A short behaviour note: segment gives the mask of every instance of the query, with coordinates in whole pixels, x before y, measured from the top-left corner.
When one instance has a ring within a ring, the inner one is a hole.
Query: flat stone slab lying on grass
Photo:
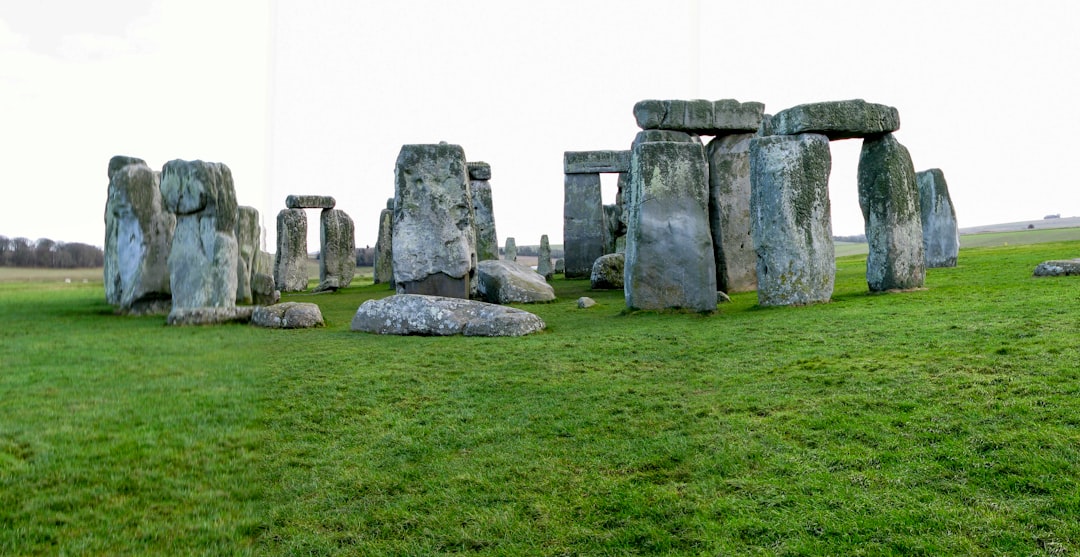
[[[1073,259],[1069,260],[1053,260],[1042,262],[1035,268],[1034,275],[1038,277],[1053,276],[1065,276],[1080,275],[1080,259]]]
[[[484,301],[496,304],[550,302],[556,299],[553,287],[546,282],[545,278],[527,265],[507,260],[487,260],[478,262],[477,285],[477,293]]]
[[[213,325],[229,323],[250,323],[255,307],[251,306],[241,307],[209,307],[187,308],[173,308],[167,318],[167,324],[176,326],[197,325]]]
[[[251,324],[259,327],[287,329],[308,328],[324,326],[325,324],[319,305],[313,303],[285,302],[268,306],[256,307],[251,317]]]
[[[410,294],[397,294],[378,300],[368,300],[359,307],[351,323],[352,330],[379,334],[441,336],[461,334],[465,336],[522,336],[545,329],[545,323],[538,316],[519,309],[476,301],[456,298]]]

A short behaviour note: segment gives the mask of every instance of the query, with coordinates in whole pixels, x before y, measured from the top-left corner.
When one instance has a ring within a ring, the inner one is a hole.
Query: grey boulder
[[[267,306],[260,306],[254,309],[251,318],[251,324],[260,327],[285,329],[308,328],[324,326],[324,320],[319,306],[313,303],[286,302]]]
[[[552,286],[547,283],[544,277],[526,265],[507,260],[485,260],[478,263],[477,293],[484,301],[495,304],[548,302],[556,299]]]
[[[624,285],[625,253],[613,253],[602,256],[595,261],[592,268],[590,279],[590,288],[594,290],[617,289],[623,289]]]
[[[472,336],[521,336],[543,330],[545,325],[542,319],[531,313],[515,308],[466,299],[410,294],[397,294],[378,300],[368,300],[359,307],[351,323],[351,330],[381,334],[437,336],[457,335]]]
[[[1034,276],[1038,277],[1057,276],[1065,276],[1080,275],[1080,259],[1073,259],[1069,260],[1052,260],[1040,263],[1035,269]]]

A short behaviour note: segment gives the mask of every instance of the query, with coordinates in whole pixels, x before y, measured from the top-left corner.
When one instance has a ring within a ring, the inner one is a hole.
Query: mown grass
[[[288,296],[320,304],[329,326],[321,330],[271,331],[242,326],[167,328],[161,318],[112,316],[98,285],[0,283],[0,554],[295,554],[422,555],[468,553],[491,555],[880,555],[1066,555],[1080,551],[1080,364],[1080,283],[1070,277],[1037,280],[1030,273],[1039,261],[1077,256],[1080,241],[963,250],[958,268],[929,270],[925,291],[878,295],[866,293],[863,257],[840,258],[833,303],[799,308],[758,308],[754,293],[736,295],[714,315],[623,311],[620,292],[588,292],[587,282],[557,280],[558,302],[528,307],[548,322],[547,332],[518,339],[386,337],[349,332],[349,321],[361,301],[390,293],[380,285],[363,284],[333,294]],[[573,301],[583,294],[599,300],[597,307],[579,311]]]

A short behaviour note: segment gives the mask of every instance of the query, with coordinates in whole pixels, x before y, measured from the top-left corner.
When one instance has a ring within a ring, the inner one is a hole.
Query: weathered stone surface
[[[238,213],[235,190],[230,169],[225,164],[196,161],[172,160],[165,164],[162,171],[160,188],[166,208],[177,215],[176,226],[168,261],[172,299],[172,310],[207,307],[228,308],[235,306],[237,288],[237,272],[239,252],[236,236]]]
[[[251,281],[252,303],[256,305],[269,305],[276,304],[280,298],[280,292],[276,287],[274,279],[272,275],[262,272],[257,272],[253,274]]]
[[[763,306],[800,305],[828,301],[832,294],[835,275],[835,252],[832,238],[828,180],[831,167],[831,155],[827,136],[818,134],[805,134],[796,136],[774,136],[755,138],[750,142],[752,236],[757,256],[757,291],[759,304]]]
[[[304,209],[282,209],[277,216],[277,249],[275,256],[274,277],[278,289],[284,292],[306,291],[308,282],[307,263],[307,217]]]
[[[123,313],[140,314],[166,314],[172,305],[168,261],[176,219],[174,215],[164,210],[159,187],[160,176],[139,159],[128,157],[114,157],[110,162],[110,179],[105,214],[106,233],[104,255],[104,284],[107,301]],[[119,167],[120,162],[129,163]]]
[[[555,294],[553,289],[540,274],[532,270],[529,266],[507,260],[486,260],[478,263],[477,288],[478,297],[484,301],[497,304],[547,302],[555,300]]]
[[[110,181],[111,181],[115,173],[126,166],[133,164],[148,166],[146,162],[143,159],[129,156],[118,155],[111,158],[108,165],[107,176]]]
[[[955,212],[943,173],[939,168],[916,173],[920,202],[920,213],[922,225],[924,256],[927,268],[955,267],[957,263],[959,244],[958,225]]]
[[[1073,259],[1069,260],[1052,260],[1043,262],[1035,267],[1034,276],[1038,277],[1059,276],[1071,276],[1080,275],[1080,259]]]
[[[716,268],[717,289],[726,292],[742,292],[755,290],[757,286],[756,259],[751,232],[749,143],[755,134],[733,134],[715,138],[709,142],[706,151],[709,162],[709,212]]]
[[[563,236],[566,278],[584,278],[589,276],[593,261],[603,255],[604,245],[603,213],[600,178],[598,174],[564,174],[564,225]]]
[[[643,100],[634,105],[634,114],[638,125],[642,130],[658,129],[680,131],[704,135],[724,135],[730,133],[755,132],[761,124],[764,107],[763,103],[753,102],[741,103],[733,99],[710,101],[700,100]]]
[[[491,188],[488,181],[474,179],[470,184],[470,192],[474,216],[474,232],[476,240],[477,261],[499,259],[498,243],[493,210]]]
[[[481,181],[489,181],[491,178],[491,167],[489,163],[479,161],[475,162],[467,162],[467,167],[469,178],[470,180]]]
[[[251,315],[251,325],[267,328],[290,329],[320,327],[325,325],[319,306],[313,303],[286,302],[273,305],[256,307]]]
[[[557,274],[563,274],[565,271],[565,258],[557,258],[554,263],[554,272]]]
[[[260,245],[260,234],[259,215],[257,209],[247,206],[239,206],[237,224],[235,231],[238,245],[237,276],[237,286],[236,303],[241,304],[250,304],[254,301],[251,283],[255,272],[256,259]]]
[[[632,148],[642,143],[659,142],[701,143],[701,139],[696,135],[692,135],[685,132],[669,130],[649,129],[637,133],[632,143]]]
[[[590,279],[590,287],[594,290],[619,289],[624,289],[625,253],[609,253],[597,259],[592,268]]]
[[[864,139],[859,161],[858,180],[859,199],[864,218],[869,251],[867,258],[867,282],[870,291],[901,290],[923,287],[925,280],[925,265],[919,195],[913,164],[906,148],[898,142],[892,134]]]
[[[290,209],[302,209],[306,208],[331,209],[336,206],[336,200],[331,196],[305,195],[289,195],[286,199],[286,207]]]
[[[395,211],[392,235],[393,270],[397,293],[425,294],[467,298],[471,291],[476,265],[474,219],[464,151],[460,146],[444,144],[404,145],[400,150],[395,169]]]
[[[398,294],[379,300],[368,300],[360,306],[351,323],[351,330],[382,334],[442,336],[462,334],[466,336],[521,336],[542,330],[546,326],[539,317],[524,310],[477,301],[446,297]]]
[[[604,254],[616,253],[616,244],[618,239],[625,236],[626,232],[626,226],[622,207],[617,204],[603,205],[604,217]]]
[[[627,307],[639,309],[683,308],[698,311],[714,311],[716,307],[715,265],[708,216],[708,170],[703,148],[699,143],[641,143],[633,149],[626,242],[624,287]]]
[[[594,306],[598,303],[595,300],[589,297],[580,297],[577,301],[577,307],[580,309],[586,309]]]
[[[393,216],[393,205],[392,200],[388,203],[388,207],[380,212],[378,236],[375,247],[374,276],[374,283],[393,284],[392,238]]]
[[[900,125],[897,108],[856,99],[854,100],[823,102],[800,105],[782,111],[771,117],[772,133],[778,135],[792,135],[804,133],[822,134],[833,140],[860,137],[870,137],[898,130]]]
[[[630,150],[603,150],[599,151],[564,151],[564,173],[572,174],[620,173],[628,171],[630,162]]]
[[[504,254],[503,260],[517,262],[517,254],[516,241],[514,237],[507,237],[505,241]]]
[[[335,209],[324,209],[320,216],[320,234],[321,244],[319,261],[320,265],[320,289],[333,289],[344,288],[351,284],[356,268],[355,230],[353,221],[344,211]]]
[[[209,325],[214,325],[230,323],[249,323],[256,307],[252,306],[237,307],[208,307],[174,308],[167,316],[167,325],[174,326]]]
[[[545,278],[545,280],[551,280],[554,273],[554,266],[551,256],[551,252],[548,235],[544,234],[541,238],[536,272]]]

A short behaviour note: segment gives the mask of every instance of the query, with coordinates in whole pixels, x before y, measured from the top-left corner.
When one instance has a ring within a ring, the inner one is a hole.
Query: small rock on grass
[[[597,304],[595,300],[589,297],[580,297],[577,301],[577,307],[580,309],[585,309],[593,306]]]

